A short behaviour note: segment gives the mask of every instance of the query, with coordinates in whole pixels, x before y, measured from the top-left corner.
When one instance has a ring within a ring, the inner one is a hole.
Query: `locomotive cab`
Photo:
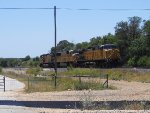
[[[46,68],[51,66],[51,57],[52,59],[51,54],[44,54],[40,56],[40,67],[45,67]]]
[[[107,60],[106,61],[106,62],[113,63],[114,63],[114,64],[119,62],[120,58],[120,55],[119,50],[118,50],[116,45],[112,44],[107,44],[103,45],[99,48],[103,49],[103,59]]]

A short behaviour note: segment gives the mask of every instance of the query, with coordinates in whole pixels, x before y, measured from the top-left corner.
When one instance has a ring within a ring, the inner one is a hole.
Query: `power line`
[[[127,9],[129,8],[125,9],[106,9],[108,8],[104,9],[98,9],[84,8],[77,9],[69,8],[57,8],[57,10],[74,10],[87,11],[91,11],[89,10],[94,11],[149,11],[150,9]],[[21,8],[13,7],[15,8],[11,7],[13,8],[0,8],[0,10],[54,10],[54,8],[23,8],[19,7]]]
[[[138,10],[150,10],[150,9],[89,9],[83,8],[81,9],[74,9],[76,10],[84,10],[82,11],[86,10],[84,11],[89,10],[95,10],[108,11],[125,11]],[[68,7],[68,10],[73,10],[73,9],[69,9]]]
[[[32,9],[30,10],[35,9],[36,10],[37,9],[41,10],[40,9],[42,10],[43,9],[47,10],[50,9],[55,9],[53,8],[0,8],[2,10],[28,10]]]

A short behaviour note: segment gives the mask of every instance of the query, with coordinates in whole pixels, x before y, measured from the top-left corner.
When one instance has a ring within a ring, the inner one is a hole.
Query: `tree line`
[[[34,58],[32,58],[28,55],[24,58],[0,58],[0,67],[35,67],[39,66],[39,57],[38,56]]]
[[[99,45],[108,44],[116,44],[120,51],[122,61],[123,65],[129,66],[144,67],[150,67],[150,20],[143,20],[142,18],[135,16],[133,17],[129,17],[127,21],[124,21],[118,22],[114,28],[115,30],[115,34],[108,33],[107,35],[103,36],[99,36],[91,38],[89,42],[83,42],[75,44],[66,40],[64,40],[60,41],[57,45],[57,51],[61,51],[59,52],[70,50],[75,50],[84,49],[95,46]],[[54,52],[55,48],[53,46],[51,49],[51,52]]]

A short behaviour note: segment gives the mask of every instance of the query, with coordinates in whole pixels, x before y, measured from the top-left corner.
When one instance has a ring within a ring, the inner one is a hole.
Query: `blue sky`
[[[78,42],[89,41],[93,37],[106,35],[108,33],[114,33],[114,28],[116,25],[116,23],[122,21],[122,20],[127,21],[128,17],[137,16],[141,17],[146,20],[150,19],[150,11],[142,11],[138,10],[126,11],[108,11],[96,10],[99,9],[150,9],[149,4],[150,4],[150,0],[0,0],[0,8],[12,8],[16,7],[17,8],[53,8],[56,4],[57,8],[70,8],[73,10],[64,10],[66,9],[57,10],[57,43],[61,40],[67,40],[74,43],[80,43]],[[48,53],[51,47],[54,46],[54,23],[53,10],[3,10],[1,9],[0,12],[0,57],[6,58],[15,57],[24,57],[29,54],[31,57],[39,56],[44,53]],[[87,8],[94,9],[87,11],[77,10],[76,9]]]

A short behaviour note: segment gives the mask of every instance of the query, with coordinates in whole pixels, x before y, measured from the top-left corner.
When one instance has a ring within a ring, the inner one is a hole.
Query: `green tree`
[[[81,43],[77,43],[75,47],[76,50],[81,49],[87,49],[89,47],[89,43],[87,42],[83,42]]]
[[[89,44],[91,46],[95,46],[103,44],[102,43],[102,39],[99,35],[98,37],[94,38],[96,37],[91,38]]]
[[[18,66],[19,62],[17,58],[10,58],[12,59],[7,59],[8,63],[9,68],[10,67],[14,67]]]
[[[145,40],[145,38],[143,37],[136,39],[133,41],[132,42],[129,48],[129,53],[130,57],[137,56],[135,57],[139,57],[138,58],[147,54],[145,43],[146,43]]]
[[[117,39],[117,46],[119,47],[120,51],[121,57],[124,63],[128,60],[128,47],[130,44],[128,34],[129,31],[128,26],[128,22],[120,21],[122,22],[117,23],[117,24],[115,28],[115,35]]]
[[[60,41],[57,45],[57,50],[60,51],[65,51],[69,50],[74,49],[73,46],[74,48],[74,44],[67,41],[67,40],[64,40]]]
[[[116,44],[116,40],[117,41],[115,36],[110,33],[106,34],[108,35],[103,36],[103,38],[101,40],[101,44]]]
[[[33,61],[39,61],[40,59],[37,55],[34,59],[33,57]]]
[[[117,40],[117,44],[120,50],[121,57],[125,64],[128,61],[131,56],[130,53],[132,53],[134,49],[138,47],[136,46],[137,47],[133,47],[136,45],[132,43],[139,43],[139,40],[138,40],[142,35],[142,28],[141,30],[140,26],[142,19],[139,17],[133,16],[135,17],[129,17],[129,18],[128,22],[120,21],[122,22],[117,23],[116,27],[115,28],[115,33]],[[134,52],[135,54],[135,51]]]
[[[23,60],[23,61],[27,61],[31,59],[29,55],[27,55]]]
[[[139,17],[135,16],[133,17],[129,17],[129,19],[128,24],[129,22],[128,27],[129,31],[128,36],[129,34],[129,40],[132,41],[135,39],[140,38],[142,31],[140,27],[140,26],[142,19]]]
[[[150,57],[146,56],[142,56],[142,58],[141,56],[137,62],[137,65],[141,67],[150,67]]]
[[[60,41],[57,45],[56,49],[58,49],[56,50],[60,52],[64,51],[73,50],[75,45],[72,43],[67,41],[67,40],[64,40]],[[55,51],[55,47],[52,47],[51,50],[51,52],[54,52]]]
[[[145,38],[146,42],[146,45],[145,45],[147,48],[146,47],[147,51],[147,55],[149,55],[150,57],[150,20],[148,20],[144,22],[143,30],[143,34]]]
[[[4,59],[2,60],[0,65],[3,67],[8,67],[8,61]]]

